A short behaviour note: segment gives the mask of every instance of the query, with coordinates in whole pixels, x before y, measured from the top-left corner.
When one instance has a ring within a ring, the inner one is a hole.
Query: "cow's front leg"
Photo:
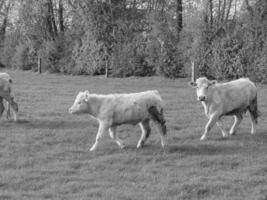
[[[242,120],[242,115],[235,115],[234,118],[234,122],[230,130],[230,135],[234,135],[236,132],[237,127],[238,127]]]
[[[222,133],[223,137],[227,137],[228,135],[224,128],[223,127],[222,123],[219,119],[216,123],[216,124]]]
[[[5,108],[3,103],[3,99],[4,98],[0,97],[0,117],[1,117],[3,113]]]
[[[116,142],[119,146],[119,147],[123,149],[125,146],[124,142],[119,138],[116,132],[116,127],[110,127],[109,130],[110,137],[116,141]]]
[[[99,122],[99,127],[96,137],[94,145],[90,148],[90,151],[94,151],[97,147],[100,139],[107,130],[108,130],[109,126],[107,123]]]
[[[144,147],[143,146],[146,140],[149,136],[151,131],[151,129],[149,125],[149,120],[145,120],[145,121],[139,123],[139,125],[141,129],[142,133],[137,145],[137,149],[138,148]]]
[[[201,137],[200,140],[205,140],[207,136],[207,134],[218,120],[219,119],[219,115],[216,113],[214,114],[212,114],[209,119],[208,123],[206,124],[204,133]]]
[[[12,117],[11,116],[10,103],[8,101],[7,104],[7,112],[6,117],[8,120]]]

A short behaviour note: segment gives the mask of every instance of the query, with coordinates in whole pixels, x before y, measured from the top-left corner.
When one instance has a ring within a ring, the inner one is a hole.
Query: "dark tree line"
[[[215,78],[234,78],[242,76],[249,76],[260,81],[267,80],[266,60],[267,54],[266,36],[267,32],[267,0],[204,0],[200,1],[192,0],[77,0],[0,0],[0,62],[7,67],[17,68],[25,70],[37,70],[39,61],[41,60],[43,69],[52,72],[74,74],[82,74],[95,75],[107,73],[111,76],[145,76],[160,75],[170,77],[184,77],[190,74],[190,65],[193,60],[198,70],[197,74]]]

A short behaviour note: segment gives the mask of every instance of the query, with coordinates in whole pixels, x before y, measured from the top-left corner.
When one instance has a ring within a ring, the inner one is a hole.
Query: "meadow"
[[[113,78],[78,76],[68,76],[52,74],[37,74],[32,72],[8,71],[13,78],[13,89],[15,97],[19,105],[19,119],[17,123],[11,122],[2,117],[0,124],[0,199],[35,199],[91,200],[96,199],[119,200],[189,200],[193,199],[218,200],[267,200],[267,85],[258,85],[258,104],[262,115],[260,119],[256,135],[250,135],[250,121],[248,115],[245,116],[236,135],[223,139],[219,129],[215,126],[211,131],[206,141],[199,141],[207,121],[201,104],[196,99],[195,90],[187,86],[188,79],[178,79],[174,80],[157,77],[135,78],[127,78],[123,79]],[[120,138],[124,140],[127,145],[126,149],[120,149],[107,133],[94,153],[88,150],[94,142],[98,126],[97,122],[87,115],[76,116],[68,113],[68,109],[72,104],[79,90],[88,90],[93,93],[120,93],[145,91],[150,89],[158,89],[164,100],[165,112],[168,131],[168,145],[164,150],[161,148],[159,136],[154,126],[152,126],[152,134],[142,149],[136,149],[137,142],[140,136],[141,132],[138,126],[125,125],[118,129]],[[223,120],[224,126],[229,130],[233,120],[230,116]]]

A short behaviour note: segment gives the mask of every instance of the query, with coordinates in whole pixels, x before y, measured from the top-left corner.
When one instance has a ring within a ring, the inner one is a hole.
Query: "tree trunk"
[[[210,18],[209,16],[210,24],[210,28],[212,28],[213,24],[213,0],[209,0],[209,12]]]
[[[53,5],[52,0],[47,0],[45,3],[45,10],[46,22],[47,30],[51,38],[54,40],[57,35],[57,29],[56,25],[55,20],[53,9]]]
[[[178,37],[179,37],[181,30],[182,32],[183,24],[183,11],[182,0],[177,0],[177,7],[176,11],[177,23],[177,31]]]
[[[41,74],[42,72],[42,60],[40,55],[38,53],[38,73]]]
[[[54,13],[53,4],[52,0],[49,0],[49,5],[50,9],[49,7],[50,13],[49,12],[50,15],[52,24],[54,35],[57,36],[57,31],[58,33],[57,28],[57,26],[56,26]]]
[[[224,22],[224,20],[226,12],[226,0],[223,1],[223,2],[221,14],[221,24],[225,23]]]
[[[227,21],[229,17],[230,12],[232,5],[233,0],[229,0],[229,4],[227,10],[226,16],[225,19]]]
[[[218,9],[217,23],[216,26],[217,24],[217,29],[220,25],[221,17],[221,5],[222,1],[221,3],[222,0],[219,0]]]
[[[64,25],[63,10],[64,10],[62,0],[59,0],[58,7],[59,7],[58,12],[59,26],[60,33],[63,34],[64,32]]]

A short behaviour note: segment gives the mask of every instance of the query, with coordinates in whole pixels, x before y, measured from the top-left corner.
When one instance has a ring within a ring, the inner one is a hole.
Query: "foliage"
[[[195,51],[195,59],[199,67],[199,74],[218,79],[233,79],[245,76],[250,77],[254,80],[262,81],[266,81],[266,62],[265,62],[267,34],[266,35],[267,25],[267,18],[265,14],[267,11],[267,3],[263,1],[259,1],[252,5],[247,5],[246,9],[243,15],[241,15],[232,20],[227,20],[217,28],[214,26],[210,26],[207,21],[200,27],[201,37],[198,37],[194,51]]]
[[[204,75],[210,78],[223,79],[233,79],[244,76],[248,76],[258,81],[266,82],[266,66],[267,14],[267,4],[265,0],[227,1],[223,0],[210,0],[198,2],[190,0],[164,1],[102,1],[70,0],[66,1],[58,0],[45,0],[41,1],[27,0],[20,1],[2,0],[0,4],[0,62],[9,67],[37,70],[37,62],[41,57],[43,69],[51,72],[73,74],[100,75],[108,71],[109,75],[122,77],[129,76],[151,76],[156,75],[174,78],[189,76],[191,68],[187,67],[194,61],[199,75]],[[14,13],[19,17],[14,19]]]

